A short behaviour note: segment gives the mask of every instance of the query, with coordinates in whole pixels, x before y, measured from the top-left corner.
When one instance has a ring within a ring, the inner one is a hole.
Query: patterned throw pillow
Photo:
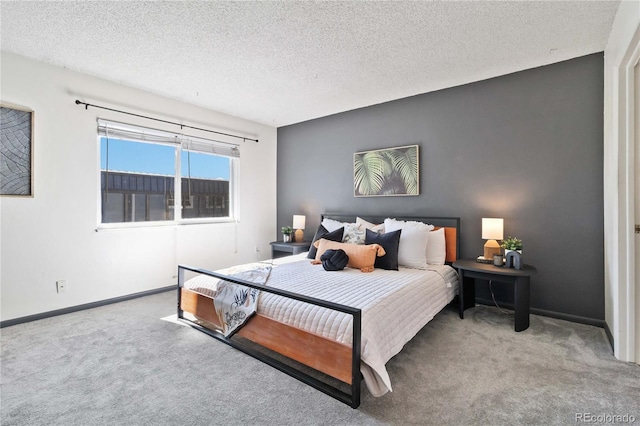
[[[359,225],[353,224],[349,224],[345,226],[343,239],[342,242],[346,243],[364,245],[366,236],[365,230],[360,230]]]

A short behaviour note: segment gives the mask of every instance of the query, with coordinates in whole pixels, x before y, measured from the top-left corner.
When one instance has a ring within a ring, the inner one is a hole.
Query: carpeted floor
[[[446,308],[387,364],[395,391],[379,398],[373,398],[364,387],[361,406],[356,411],[284,374],[193,329],[160,319],[175,312],[175,293],[166,293],[11,327],[0,330],[1,358],[0,421],[1,425],[172,425],[261,424],[272,425],[325,424],[529,425],[576,424],[576,416],[630,415],[640,424],[640,366],[615,360],[602,329],[533,315],[529,330],[515,334],[512,319],[491,307],[479,306],[465,312],[465,320],[459,320],[454,309]]]

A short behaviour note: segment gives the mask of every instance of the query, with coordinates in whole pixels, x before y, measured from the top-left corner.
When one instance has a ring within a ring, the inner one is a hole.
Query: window
[[[216,217],[229,217],[229,178],[231,165],[228,158],[204,153],[191,149],[183,149],[181,154],[182,196],[182,218]],[[211,205],[208,199],[220,199],[225,201]]]
[[[234,145],[118,123],[99,120],[98,127],[100,150],[100,194],[101,224],[115,223],[210,220],[214,218],[234,218],[234,171],[239,160],[239,149]]]

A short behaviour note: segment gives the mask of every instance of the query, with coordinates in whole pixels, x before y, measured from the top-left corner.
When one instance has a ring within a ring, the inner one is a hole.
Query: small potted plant
[[[283,241],[286,242],[290,242],[291,240],[291,236],[293,232],[293,230],[291,226],[285,226],[281,228],[283,236]]]
[[[507,238],[503,240],[500,246],[505,250],[505,255],[510,251],[516,251],[522,254],[523,244],[521,240],[515,237],[508,236]]]

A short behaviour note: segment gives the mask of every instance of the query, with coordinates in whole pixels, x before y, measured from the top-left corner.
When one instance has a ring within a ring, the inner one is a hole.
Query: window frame
[[[98,132],[97,137],[97,230],[104,229],[123,229],[173,226],[180,225],[211,224],[220,223],[231,223],[239,221],[239,155],[235,157],[220,154],[213,152],[207,152],[190,149],[193,151],[229,159],[229,215],[222,217],[183,218],[182,193],[182,166],[181,162],[182,152],[187,144],[194,141],[198,144],[209,144],[213,146],[220,144],[232,146],[239,148],[236,144],[212,140],[131,124],[124,123],[98,118],[98,123],[103,122],[138,129],[151,135],[155,133],[176,135],[175,142],[168,142],[148,141],[115,136],[111,138],[126,141],[172,146],[174,150],[174,173],[173,204],[174,218],[170,220],[116,222],[102,223],[102,196],[101,139],[106,137]],[[124,193],[125,199],[128,194]]]

